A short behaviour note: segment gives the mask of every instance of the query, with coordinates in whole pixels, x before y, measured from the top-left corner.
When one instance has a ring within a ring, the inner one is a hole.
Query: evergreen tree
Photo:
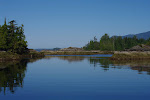
[[[24,32],[23,25],[19,26],[15,26],[17,25],[15,21],[14,20],[10,21],[8,25],[7,26],[6,20],[5,18],[4,26],[3,24],[0,28],[0,50],[3,50],[15,53],[22,54],[27,52],[28,51],[27,48],[27,41],[25,41],[25,37]]]
[[[83,47],[83,49],[88,50],[99,50],[100,49],[99,46],[99,42],[98,42],[96,37],[95,36],[93,41],[92,39],[87,45]]]
[[[113,50],[113,39],[110,39],[108,35],[109,34],[106,34],[102,36],[100,42],[100,50],[105,51],[109,51]]]
[[[8,27],[6,23],[6,19],[5,18],[4,25],[3,24],[0,28],[0,49],[2,50],[6,50],[7,48],[7,39],[8,35],[7,37],[8,33]]]

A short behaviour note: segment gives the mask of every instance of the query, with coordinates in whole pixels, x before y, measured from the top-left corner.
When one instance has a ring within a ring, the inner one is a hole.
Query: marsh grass
[[[131,52],[125,51],[121,52],[115,52],[114,55],[109,59],[120,60],[132,60],[130,59],[135,60],[137,60],[140,59],[138,60],[143,59],[150,59],[150,51],[142,51],[144,52],[140,51],[133,51]]]

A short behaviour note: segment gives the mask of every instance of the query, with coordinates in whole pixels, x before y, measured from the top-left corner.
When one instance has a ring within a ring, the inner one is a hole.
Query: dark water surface
[[[36,60],[32,59],[21,60],[20,62],[0,62],[0,100],[149,100],[150,96],[150,61],[112,61],[108,59],[111,55],[93,55],[91,56],[47,56],[44,58]]]

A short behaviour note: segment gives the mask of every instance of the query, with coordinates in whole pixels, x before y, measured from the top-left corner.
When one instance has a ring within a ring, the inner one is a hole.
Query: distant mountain
[[[138,34],[131,34],[123,36],[122,35],[123,38],[128,37],[134,37],[132,36],[136,35],[138,39],[142,39],[141,38],[145,39],[149,39],[150,37],[150,31],[141,33]]]

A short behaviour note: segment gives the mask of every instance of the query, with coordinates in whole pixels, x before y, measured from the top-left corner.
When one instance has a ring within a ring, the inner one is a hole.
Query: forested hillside
[[[139,39],[149,39],[150,37],[150,31],[146,32],[145,32],[133,35],[133,34],[122,36],[123,38],[127,37],[130,38],[128,37],[132,38],[134,36],[135,36]]]
[[[94,37],[94,40],[90,40],[90,42],[83,47],[85,51],[86,50],[95,50],[110,51],[120,51],[131,48],[131,47],[142,44],[150,45],[150,38],[146,40],[144,39],[138,39],[137,36],[130,37],[126,37],[122,38],[121,36],[117,36],[109,37],[109,35],[107,34],[105,34],[101,37],[100,42],[99,40],[98,42],[96,37]]]

